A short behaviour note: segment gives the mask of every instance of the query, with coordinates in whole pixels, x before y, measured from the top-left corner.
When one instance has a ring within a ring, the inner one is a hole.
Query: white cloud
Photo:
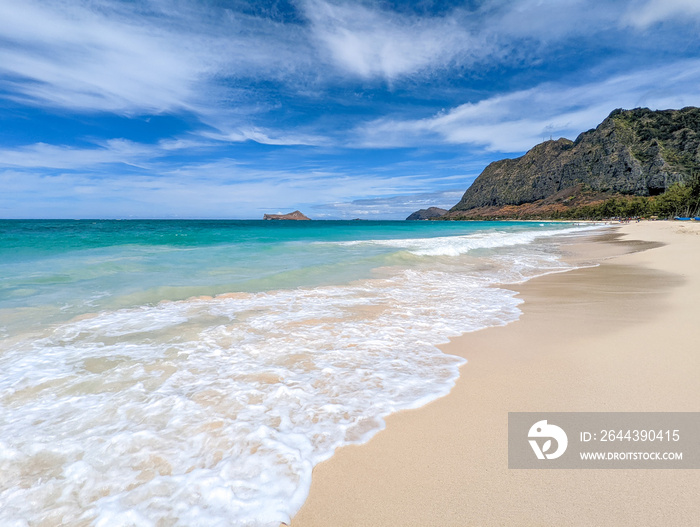
[[[0,2],[0,88],[6,97],[29,104],[83,111],[103,111],[123,114],[189,111],[216,127],[231,129],[231,122],[253,131],[256,127],[245,116],[259,114],[276,106],[245,82],[261,80],[274,83],[283,91],[316,98],[330,85],[342,85],[347,74],[362,79],[380,79],[393,83],[403,78],[460,68],[466,74],[477,64],[498,64],[509,61],[536,61],[542,58],[531,49],[580,34],[590,35],[606,29],[624,13],[619,4],[601,5],[585,0],[527,0],[487,2],[479,10],[454,9],[439,16],[419,16],[380,9],[374,4],[320,0],[300,0],[299,8],[307,18],[306,23],[285,23],[188,0],[175,1],[119,2],[108,0],[24,0]],[[640,20],[666,13],[699,10],[693,0],[651,1],[639,13]],[[261,141],[276,144],[275,133],[268,130],[259,135]]]
[[[299,209],[313,218],[332,217],[337,218],[348,217],[361,206],[373,217],[393,218],[402,217],[405,210],[423,207],[423,203],[433,205],[436,201],[418,197],[387,198],[385,204],[365,202],[346,207],[341,204],[353,196],[391,196],[406,190],[429,188],[428,182],[408,177],[358,177],[343,173],[308,171],[290,172],[279,170],[266,171],[243,166],[234,160],[221,160],[208,164],[197,164],[169,169],[165,167],[143,173],[119,172],[112,170],[107,174],[79,172],[62,172],[48,174],[29,169],[0,171],[0,185],[9,192],[0,193],[0,211],[5,218],[38,216],[63,218],[86,217],[98,218],[129,217],[247,218],[258,219],[265,213]],[[460,192],[455,191],[446,204],[452,205],[458,201]],[[314,203],[333,203],[339,205],[317,208]]]
[[[491,97],[478,102],[465,104],[426,119],[415,120],[379,119],[362,126],[355,131],[359,147],[400,147],[430,144],[472,144],[496,152],[521,152],[550,137],[567,137],[573,139],[580,133],[599,124],[613,109],[645,106],[655,109],[677,108],[700,103],[697,87],[700,83],[700,60],[687,60],[663,67],[613,77],[600,82],[571,87],[555,83],[546,83],[534,88]]]
[[[355,200],[348,202],[340,202],[313,206],[316,215],[320,217],[326,217],[346,219],[360,218],[364,219],[385,218],[404,218],[416,211],[424,208],[433,207],[448,209],[458,203],[464,193],[464,189],[410,194],[403,194],[396,196]],[[470,181],[465,183],[465,190],[467,185]]]
[[[148,162],[144,169],[118,166],[115,161],[123,162],[119,154],[138,162],[143,152],[140,145],[125,143],[95,152],[51,149],[48,145],[37,145],[18,153],[17,157],[57,158],[50,168],[41,168],[47,162],[25,163],[0,172],[0,185],[6,192],[0,194],[0,212],[3,217],[102,217],[160,217],[261,218],[264,213],[300,209],[312,218],[350,218],[359,216],[362,209],[372,218],[403,218],[415,210],[429,206],[453,206],[468,184],[476,176],[454,176],[459,170],[450,170],[441,178],[431,174],[411,173],[399,166],[393,170],[362,171],[326,166],[323,170],[302,164],[292,169],[264,169],[228,157],[206,162],[181,163],[163,159]],[[437,187],[459,189],[447,192],[430,192]]]
[[[282,27],[273,21],[221,11],[215,16],[205,6],[187,2],[120,3],[107,0],[60,1],[24,0],[20,2],[0,2],[0,87],[6,92],[5,96],[24,103],[83,111],[104,111],[127,115],[135,113],[156,113],[186,110],[202,115],[217,115],[225,106],[232,107],[231,116],[241,109],[240,90],[227,84],[227,79],[246,77],[276,79],[287,76],[301,64],[310,63],[309,53],[299,53],[306,48],[299,29]],[[160,7],[160,11],[148,11],[145,7]],[[259,109],[261,101],[247,111]]]
[[[623,8],[617,2],[599,2],[588,0],[508,0],[499,2],[487,2],[482,5],[481,12],[484,32],[492,39],[498,39],[501,46],[512,52],[519,46],[524,46],[522,39],[530,39],[537,45],[543,44],[547,47],[560,40],[578,38],[582,35],[589,36],[605,31],[616,26]]]
[[[700,17],[700,3],[696,0],[648,0],[642,5],[636,4],[631,7],[628,12],[625,21],[630,24],[642,28],[646,28],[656,23],[674,19],[684,20]]]
[[[203,142],[190,140],[164,140],[152,145],[121,139],[112,139],[101,142],[94,147],[75,147],[63,145],[52,145],[44,143],[37,143],[11,149],[0,149],[0,167],[61,169],[66,170],[84,169],[101,165],[119,163],[128,165],[141,166],[153,162],[159,158],[170,155],[179,150],[188,151],[209,145]]]
[[[477,9],[456,8],[439,16],[421,16],[380,9],[377,5],[339,0],[304,0],[301,4],[311,24],[312,35],[319,46],[321,57],[343,72],[366,79],[381,78],[391,83],[399,78],[418,74],[428,75],[445,68],[463,67],[466,75],[479,64],[524,63],[541,60],[541,51],[558,41],[591,35],[616,27],[623,9],[620,5],[595,3],[588,0],[514,0],[485,2]]]
[[[409,75],[424,69],[441,68],[458,59],[463,60],[473,54],[483,54],[483,43],[472,37],[459,18],[453,15],[441,17],[420,17],[403,15],[369,8],[357,3],[334,3],[321,0],[308,0],[304,3],[305,13],[311,23],[313,35],[328,55],[331,63],[342,70],[364,78],[380,77],[390,81],[404,75]]]
[[[206,70],[207,64],[198,63],[192,53],[158,27],[140,25],[115,13],[105,14],[100,5],[83,2],[42,2],[24,0],[20,2],[0,2],[0,32],[5,43],[0,49],[0,71],[5,89],[15,92],[14,98],[27,102],[78,109],[103,110],[125,113],[136,111],[159,112],[187,107],[192,97],[195,81]]]
[[[230,130],[227,130],[228,126],[224,123],[217,127],[221,130],[217,132],[202,132],[198,135],[202,137],[224,142],[239,142],[252,141],[262,144],[283,146],[300,145],[313,145],[317,146],[329,144],[329,140],[321,135],[307,134],[295,132],[289,132],[270,130],[258,127],[241,127]]]

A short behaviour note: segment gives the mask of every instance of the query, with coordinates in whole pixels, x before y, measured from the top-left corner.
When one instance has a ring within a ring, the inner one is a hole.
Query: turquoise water
[[[7,332],[27,324],[64,320],[86,312],[155,303],[161,300],[180,300],[193,296],[242,291],[248,292],[342,283],[369,276],[373,268],[394,264],[411,265],[419,258],[399,247],[370,244],[341,245],[336,242],[417,239],[466,235],[478,232],[514,232],[567,227],[567,225],[510,223],[330,221],[297,222],[243,221],[83,221],[0,221],[0,311],[34,307],[29,321],[25,315],[17,322],[0,324],[0,331]]]
[[[416,408],[448,393],[458,377],[462,358],[442,353],[436,346],[457,335],[518,320],[520,300],[504,285],[571,268],[559,259],[559,240],[588,231],[565,224],[422,222],[105,221],[1,221],[0,230],[0,438],[0,525],[188,526],[276,526],[292,517],[307,497],[313,467],[343,445],[363,443],[384,427],[384,417],[401,409]]]

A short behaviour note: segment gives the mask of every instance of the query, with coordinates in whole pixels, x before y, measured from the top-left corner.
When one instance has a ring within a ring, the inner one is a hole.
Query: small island
[[[291,213],[283,214],[264,214],[264,220],[311,220],[302,213],[297,210]]]

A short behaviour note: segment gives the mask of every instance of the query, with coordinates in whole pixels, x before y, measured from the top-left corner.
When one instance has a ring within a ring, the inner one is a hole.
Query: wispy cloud
[[[421,16],[380,9],[377,4],[320,0],[301,0],[298,4],[305,23],[289,23],[223,8],[214,4],[189,1],[112,2],[108,0],[72,1],[27,0],[0,3],[0,85],[6,96],[25,103],[88,111],[105,111],[123,114],[191,111],[214,120],[223,112],[227,118],[264,111],[271,107],[247,83],[262,81],[280,83],[307,96],[343,82],[337,73],[391,82],[420,73],[429,76],[446,68],[468,66],[488,60],[496,63],[526,56],[526,38],[538,44],[578,33],[600,31],[620,10],[595,6],[584,0],[492,2],[473,12],[459,7],[435,16]]]
[[[304,0],[301,4],[310,23],[312,35],[320,50],[320,56],[340,71],[366,79],[380,78],[391,83],[400,78],[417,75],[430,76],[447,68],[461,68],[467,76],[476,65],[537,62],[559,41],[592,36],[618,26],[625,7],[616,3],[603,4],[586,0],[499,0],[483,3],[473,10],[462,5],[432,16],[411,14],[381,8],[379,3],[330,0]]]
[[[530,49],[539,47],[543,45],[547,48],[554,46],[558,41],[579,38],[583,36],[594,36],[617,26],[621,14],[624,10],[624,6],[618,2],[599,2],[588,0],[502,0],[483,3],[478,13],[482,32],[498,42],[499,46],[510,48],[514,52],[518,52],[514,48],[518,46]]]
[[[470,56],[484,54],[485,43],[473,37],[467,29],[453,13],[448,16],[426,17],[411,16],[369,7],[358,2],[337,3],[318,0],[308,0],[303,3],[305,13],[311,23],[312,34],[329,61],[342,71],[365,78],[379,77],[389,81],[427,69],[442,68],[457,60],[465,60]]]
[[[145,144],[123,139],[110,139],[99,143],[92,147],[76,147],[65,145],[54,145],[43,143],[38,143],[11,149],[0,149],[0,167],[78,170],[109,164],[121,164],[139,166],[152,163],[162,157],[169,156],[178,151],[190,151],[209,146],[205,143],[193,140],[163,140],[155,144]]]
[[[364,219],[387,218],[405,218],[410,214],[422,208],[435,207],[449,209],[457,203],[464,193],[464,189],[412,194],[404,194],[396,196],[367,199],[361,199],[345,202],[317,205],[312,208],[319,218],[327,217],[345,219],[359,218]]]
[[[414,120],[379,119],[358,128],[355,133],[361,147],[404,147],[432,143],[469,144],[500,152],[518,152],[526,150],[550,136],[575,138],[579,133],[597,125],[613,108],[647,106],[654,109],[675,108],[700,103],[697,87],[700,83],[700,60],[687,60],[664,67],[616,76],[599,82],[571,87],[556,83],[545,83],[531,89],[498,95],[473,103],[464,104],[426,119]]]
[[[688,21],[694,19],[697,21],[700,17],[700,3],[695,0],[649,0],[642,3],[637,3],[630,8],[624,20],[630,24],[641,28],[646,28],[654,24],[670,20]]]
[[[41,2],[26,0],[22,2],[0,2],[0,29],[5,45],[0,48],[0,72],[3,77],[2,87],[13,98],[27,103],[69,108],[121,112],[159,112],[175,110],[189,106],[197,79],[209,66],[195,60],[197,56],[157,26],[143,24],[143,19],[130,19],[107,4],[82,2]]]
[[[0,194],[0,218],[26,217],[26,203],[32,203],[32,211],[41,211],[42,217],[91,217],[96,218],[145,217],[261,218],[264,213],[287,212],[299,208],[313,218],[349,218],[358,216],[384,219],[402,217],[424,206],[453,206],[463,191],[425,192],[433,183],[430,178],[384,174],[368,174],[364,176],[342,172],[303,170],[294,171],[264,170],[244,165],[233,159],[221,159],[216,162],[181,166],[158,165],[146,172],[119,171],[113,168],[106,172],[73,170],[48,172],[31,169],[0,170],[0,185],[7,191]],[[348,201],[348,196],[384,196],[378,199]],[[423,192],[407,194],[420,188]],[[318,202],[330,205],[317,206]]]
[[[99,0],[77,2],[65,1],[23,0],[23,2],[0,2],[0,73],[5,96],[24,103],[87,111],[104,111],[122,114],[171,112],[185,110],[206,114],[243,101],[230,100],[237,94],[237,86],[227,83],[227,79],[264,76],[270,79],[279,78],[307,60],[300,53],[304,40],[294,28],[281,28],[277,22],[222,10],[215,12],[205,4],[186,2],[134,2],[124,3]]]
[[[240,127],[229,130],[225,122],[218,127],[222,130],[212,132],[206,131],[199,134],[202,137],[223,142],[238,142],[253,141],[260,144],[283,146],[298,145],[314,145],[319,146],[331,144],[329,139],[321,135],[307,134],[302,132],[292,131],[269,130],[257,127]]]

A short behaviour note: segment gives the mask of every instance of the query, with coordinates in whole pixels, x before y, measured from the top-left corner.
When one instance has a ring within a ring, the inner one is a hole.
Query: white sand
[[[444,351],[468,358],[457,384],[449,395],[418,410],[400,412],[387,419],[387,428],[365,445],[340,448],[334,457],[315,468],[310,496],[291,524],[295,527],[315,526],[454,525],[646,525],[681,526],[700,525],[700,470],[508,470],[507,465],[507,412],[517,411],[700,411],[700,223],[650,222],[622,226],[623,239],[662,242],[664,246],[630,254],[620,254],[644,245],[595,242],[570,247],[580,259],[604,259],[599,267],[546,276],[516,287],[524,301],[522,318],[515,323],[462,336],[444,347]]]

